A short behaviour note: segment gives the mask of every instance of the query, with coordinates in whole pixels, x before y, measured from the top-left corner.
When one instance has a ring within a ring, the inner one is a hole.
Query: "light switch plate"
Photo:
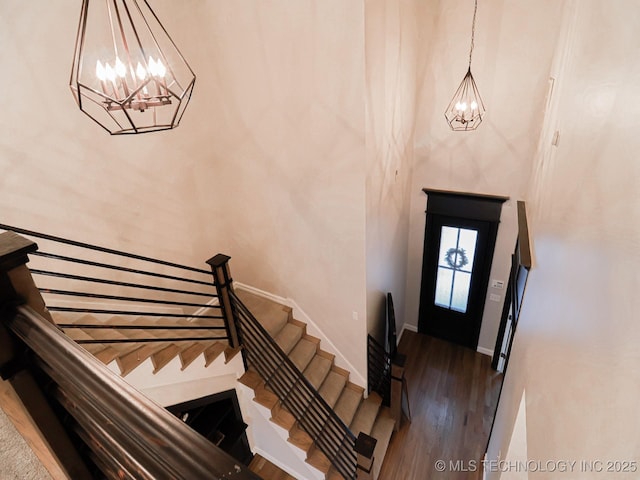
[[[490,300],[495,302],[499,302],[501,300],[501,296],[496,294],[490,294]]]
[[[501,289],[504,288],[504,281],[500,280],[492,280],[492,287],[495,288]]]

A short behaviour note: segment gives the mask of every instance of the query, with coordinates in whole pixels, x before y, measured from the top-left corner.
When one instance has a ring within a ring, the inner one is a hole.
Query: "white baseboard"
[[[400,342],[405,331],[408,331],[416,333],[418,332],[418,330],[417,326],[404,323],[397,341]]]
[[[350,373],[350,381],[367,389],[367,384],[366,377],[351,364],[317,325],[302,309],[293,299],[281,297],[234,280],[235,287],[253,294],[287,306],[291,308],[294,318],[307,324],[307,333],[313,336],[320,338],[322,349],[334,355],[336,365],[349,371]]]
[[[493,350],[485,347],[479,347],[481,346],[477,347],[477,352],[488,356],[492,357],[494,352]]]

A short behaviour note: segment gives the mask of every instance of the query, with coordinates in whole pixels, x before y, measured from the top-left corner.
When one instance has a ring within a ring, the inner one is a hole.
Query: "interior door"
[[[424,333],[474,349],[477,348],[495,241],[496,223],[492,222],[434,214],[427,214],[420,307],[419,330]]]

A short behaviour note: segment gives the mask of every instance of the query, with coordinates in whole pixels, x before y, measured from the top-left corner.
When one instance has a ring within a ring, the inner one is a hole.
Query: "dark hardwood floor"
[[[492,370],[490,357],[450,343],[421,334],[405,331],[398,348],[399,352],[407,356],[405,371],[408,387],[412,419],[411,424],[404,420],[399,431],[393,434],[378,480],[438,480],[473,480],[482,478],[482,459],[490,430],[502,380],[502,375]],[[445,464],[435,464],[441,460]]]

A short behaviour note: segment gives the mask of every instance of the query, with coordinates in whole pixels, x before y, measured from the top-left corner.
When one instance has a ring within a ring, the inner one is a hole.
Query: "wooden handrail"
[[[97,463],[111,464],[115,462],[123,468],[128,468],[132,478],[165,478],[258,479],[258,477],[170,413],[140,393],[30,308],[26,306],[19,306],[15,316],[7,321],[6,325],[35,353],[35,365],[57,384],[56,395],[67,400],[68,413],[73,416],[80,430],[96,441],[95,435],[102,435],[96,443],[97,449],[92,453],[101,460]]]
[[[528,224],[526,210],[526,205],[524,201],[518,201],[517,204],[518,230],[517,251],[518,259],[518,263],[528,270],[532,267],[532,255],[530,241]]]

